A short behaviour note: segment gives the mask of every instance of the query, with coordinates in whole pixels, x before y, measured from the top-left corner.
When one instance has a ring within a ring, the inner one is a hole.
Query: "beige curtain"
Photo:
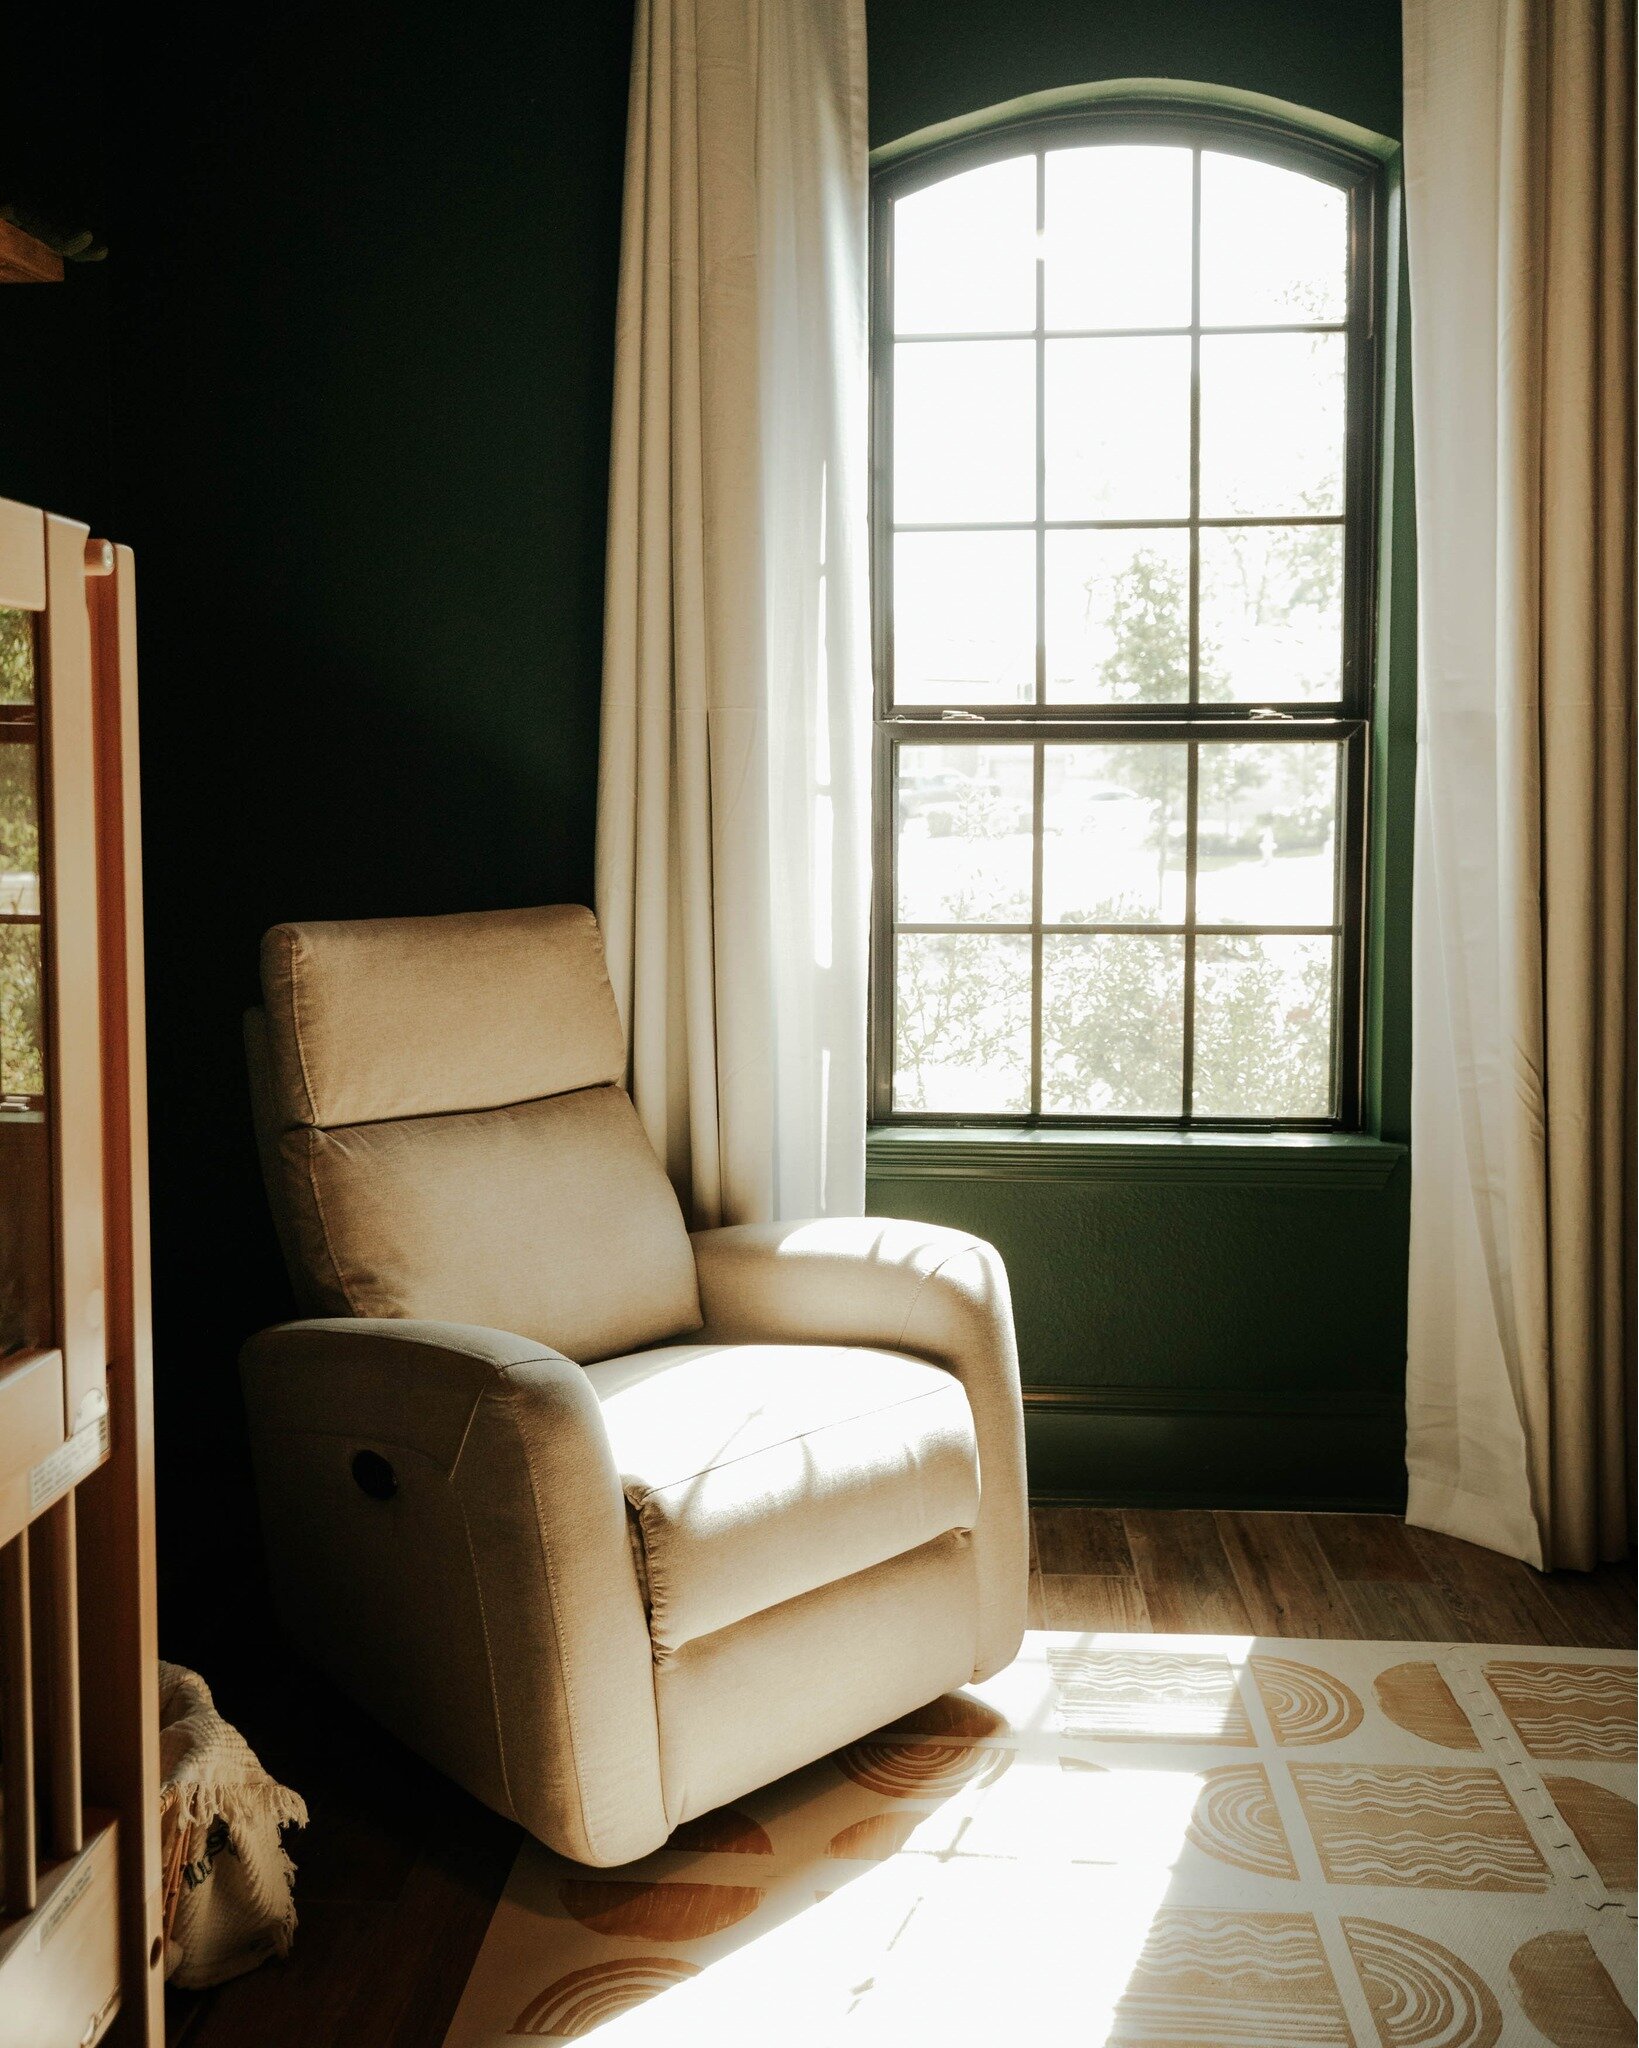
[[[617,344],[597,854],[597,906],[629,1042],[633,1100],[696,1225],[863,1209],[870,695],[866,537],[867,387],[867,166],[863,0],[639,0],[633,65]]]
[[[1547,1566],[1587,1566],[1625,1552],[1631,1511],[1633,1228],[1634,445],[1633,28],[1627,0],[1405,0],[1405,166],[1411,285],[1420,626],[1419,773],[1414,924],[1414,1065],[1407,1463],[1410,1519]]]

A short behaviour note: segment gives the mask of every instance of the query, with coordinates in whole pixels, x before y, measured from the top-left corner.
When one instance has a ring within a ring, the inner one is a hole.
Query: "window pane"
[[[1142,744],[1049,746],[1044,751],[1043,918],[1049,923],[1183,922],[1184,876],[1187,796],[1187,747],[1154,741]]]
[[[1046,511],[1050,519],[1136,519],[1186,517],[1189,509],[1190,345],[1186,337],[1056,341],[1046,344]]]
[[[898,333],[946,333],[1033,330],[1036,316],[1036,162],[1032,154],[961,173],[896,201],[894,207],[894,320]]]
[[[1271,702],[1338,699],[1342,688],[1343,529],[1339,526],[1204,528],[1200,536],[1200,638],[1201,696],[1204,701]]]
[[[895,538],[893,580],[893,671],[895,700],[900,703],[1015,703],[1035,700],[1035,539],[1031,532],[901,533]]]
[[[34,651],[34,614],[20,609],[0,608],[0,704],[28,704],[35,700]]]
[[[0,914],[10,918],[39,916],[39,841],[36,781],[38,750],[30,741],[0,742]]]
[[[1029,920],[1032,890],[1032,750],[1022,745],[950,744],[902,747],[898,756],[898,919],[905,923],[1003,923]]]
[[[14,738],[0,743],[0,1044],[0,1096],[38,1098],[45,1089],[40,970],[39,812],[37,782],[39,752],[32,739]],[[7,702],[30,701],[34,691],[32,614],[0,611],[0,671]],[[22,621],[22,633],[6,631],[16,619]]]
[[[1072,936],[1048,934],[1043,941],[1042,1110],[1087,1115],[1178,1116],[1182,1110],[1184,940],[1178,936],[1138,934]]]
[[[1183,529],[1051,531],[1046,538],[1045,578],[1046,692],[1049,702],[1187,702],[1189,694],[1189,533]]]
[[[1202,516],[1334,514],[1341,511],[1345,420],[1345,338],[1342,334],[1306,335],[1205,336],[1201,344],[1201,422],[1200,489]]]
[[[1188,326],[1191,316],[1192,152],[1178,147],[1096,146],[1052,151],[1046,155],[1045,309],[1049,329]]]
[[[40,983],[40,929],[33,924],[0,926],[0,1096],[34,1098],[43,1095],[45,1086]]]
[[[1335,837],[1340,749],[1334,744],[1208,744],[1199,747],[1197,916],[1202,924],[1331,924],[1335,906]]]
[[[898,937],[896,951],[894,1105],[896,1109],[959,1112],[1027,1112],[1030,1094],[1031,941],[1024,936],[970,934],[909,934]]]
[[[51,1220],[52,1144],[45,1090],[39,926],[0,926],[0,1243],[0,1360],[53,1342],[55,1294]]]
[[[1331,1067],[1334,941],[1319,937],[1218,937],[1202,937],[1197,943],[1194,1086],[1194,1110],[1201,1115],[1265,1118],[1328,1116],[1333,1110]]]
[[[1207,151],[1202,156],[1201,317],[1206,326],[1343,321],[1346,309],[1347,195],[1340,189],[1293,171],[1241,157]]]
[[[0,1092],[0,1360],[51,1343],[54,1329],[55,1293],[51,1238],[52,1137],[47,1103],[42,971],[39,803],[39,750],[31,719],[14,715],[8,735],[0,739]],[[0,705],[27,706],[35,702],[34,615],[20,610],[0,609]]]
[[[894,518],[900,524],[1031,520],[1035,509],[1035,344],[1029,341],[900,343],[895,350],[894,425]]]

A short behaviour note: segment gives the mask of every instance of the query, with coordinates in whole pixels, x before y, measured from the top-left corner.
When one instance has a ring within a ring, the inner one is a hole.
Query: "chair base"
[[[673,1827],[791,1772],[973,1678],[977,1594],[970,1537],[951,1531],[911,1551],[698,1640],[656,1663],[663,1793],[668,1821]]]

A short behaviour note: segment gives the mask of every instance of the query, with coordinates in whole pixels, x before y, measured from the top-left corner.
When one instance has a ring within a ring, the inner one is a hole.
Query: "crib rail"
[[[100,2041],[156,2048],[163,2039],[151,1419],[132,558],[72,522],[0,500],[0,654],[0,746],[17,747],[37,804],[38,876],[0,857],[0,957],[12,1043],[0,1032],[0,2048],[88,2048]]]

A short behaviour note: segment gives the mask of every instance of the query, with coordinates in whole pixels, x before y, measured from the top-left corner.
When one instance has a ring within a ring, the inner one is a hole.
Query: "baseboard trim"
[[[1164,1387],[1136,1384],[1077,1386],[1030,1384],[1021,1390],[1025,1407],[1063,1413],[1186,1416],[1196,1415],[1299,1416],[1354,1416],[1376,1418],[1403,1414],[1403,1395],[1366,1390],[1210,1388]]]
[[[1360,1133],[1311,1132],[1133,1131],[951,1127],[903,1125],[874,1127],[867,1135],[867,1172],[872,1181],[939,1179],[1018,1181],[1099,1181],[1180,1185],[1371,1191],[1385,1187],[1406,1155],[1405,1146]]]
[[[1235,1513],[1308,1514],[1318,1513],[1387,1515],[1404,1519],[1405,1493],[1303,1495],[1285,1492],[1273,1493],[1211,1487],[1200,1491],[1172,1487],[1156,1491],[1125,1486],[1105,1491],[1091,1490],[1045,1493],[1032,1489],[1029,1496],[1031,1507],[1086,1507],[1119,1510],[1194,1510]]]
[[[1399,1397],[1359,1389],[1279,1390],[1162,1388],[1123,1385],[1092,1388],[1030,1386],[1024,1393],[1030,1492],[1039,1501],[1139,1507],[1195,1507],[1305,1511],[1400,1512],[1405,1498],[1403,1405]]]

